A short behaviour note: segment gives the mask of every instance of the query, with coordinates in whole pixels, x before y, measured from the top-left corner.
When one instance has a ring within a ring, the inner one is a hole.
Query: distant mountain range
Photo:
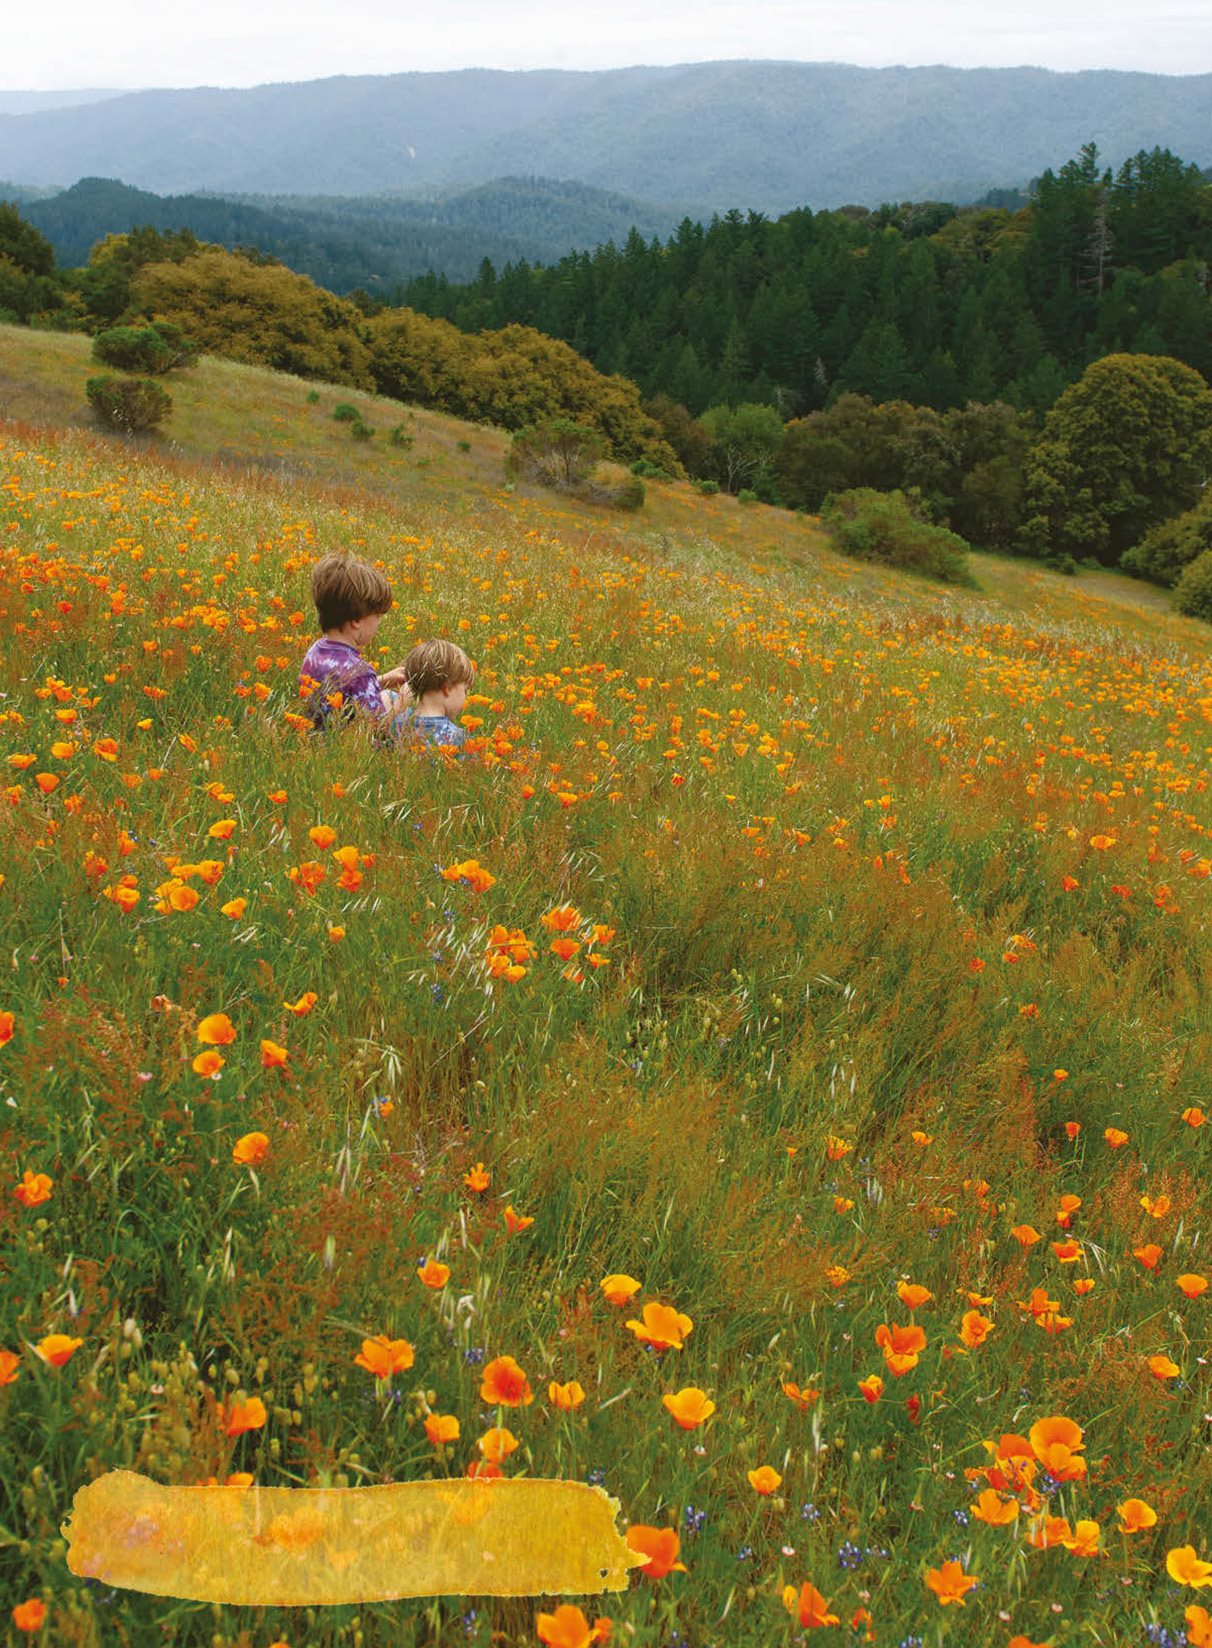
[[[22,214],[50,240],[61,268],[85,264],[92,246],[107,235],[147,225],[163,230],[190,229],[201,240],[230,247],[253,246],[340,294],[358,287],[385,296],[399,283],[432,270],[459,282],[474,279],[485,256],[499,269],[509,262],[554,262],[571,250],[589,250],[612,239],[621,245],[634,225],[648,239],[669,234],[681,214],[578,184],[542,179],[502,178],[474,189],[415,199],[392,197],[244,197],[236,200],[215,195],[162,196],[107,179],[88,178],[45,199],[21,201]],[[0,200],[12,197],[0,182]]]
[[[504,175],[558,177],[639,199],[703,210],[737,207],[768,211],[933,198],[966,204],[994,187],[1020,184],[1093,140],[1108,165],[1158,145],[1202,166],[1212,165],[1212,76],[1037,69],[867,68],[828,63],[738,61],[583,72],[476,70],[336,78],[242,89],[149,90],[60,107],[0,114],[0,176],[25,185],[60,184],[99,172],[154,191],[358,195],[470,187]]]

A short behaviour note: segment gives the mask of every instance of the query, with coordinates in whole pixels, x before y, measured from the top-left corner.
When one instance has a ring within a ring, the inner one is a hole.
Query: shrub
[[[713,496],[718,494],[720,490],[720,486],[718,482],[713,479],[703,479],[696,482],[697,489],[700,494],[704,496]]]
[[[897,491],[883,493],[865,487],[831,495],[825,502],[821,520],[841,552],[852,557],[915,572],[947,582],[977,587],[965,561],[969,547],[964,540],[945,528],[929,524],[916,515],[904,493]]]
[[[351,434],[355,440],[364,441],[370,440],[374,433],[373,427],[368,425],[360,417],[351,422]]]
[[[471,451],[471,442],[465,439],[460,439],[457,443],[457,449],[461,452],[465,453]]]
[[[597,430],[561,417],[521,429],[514,437],[505,461],[508,474],[517,474],[550,487],[571,489],[588,480],[596,463],[604,454],[606,441]]]
[[[320,396],[318,390],[312,389],[308,394],[306,399],[309,404],[315,404],[319,402]]]
[[[123,326],[104,330],[95,337],[92,350],[93,358],[98,362],[124,371],[163,374],[174,368],[193,364],[197,357],[197,352],[178,326],[160,321],[143,327]]]
[[[643,479],[613,464],[604,464],[599,466],[592,476],[570,489],[582,501],[631,512],[639,509],[644,505],[646,493]]]
[[[1078,562],[1067,551],[1047,557],[1043,564],[1050,569],[1062,574],[1071,576],[1076,575],[1079,569]]]
[[[1203,499],[1193,508],[1153,527],[1140,541],[1125,552],[1120,563],[1123,570],[1169,587],[1175,587],[1186,568],[1212,546],[1212,495]]]
[[[668,472],[658,464],[647,458],[642,458],[635,461],[631,466],[631,473],[636,476],[653,479],[666,480],[670,479]]]
[[[751,504],[759,502],[759,496],[757,492],[748,488],[743,488],[737,494],[737,499],[740,504]]]
[[[360,415],[356,407],[348,403],[339,403],[333,410],[332,416],[335,421],[350,422],[360,421]]]
[[[1212,622],[1212,549],[1206,549],[1184,568],[1175,586],[1174,596],[1176,608],[1183,614]]]
[[[392,446],[407,450],[414,444],[414,435],[405,431],[403,424],[397,424],[388,432],[388,441]]]
[[[127,434],[152,430],[167,417],[172,407],[171,397],[160,385],[151,379],[125,378],[105,375],[88,379],[86,386],[87,397],[99,422],[104,426]]]

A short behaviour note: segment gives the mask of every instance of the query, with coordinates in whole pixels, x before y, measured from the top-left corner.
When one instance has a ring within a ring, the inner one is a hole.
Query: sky
[[[741,0],[343,0],[206,0],[198,8],[167,5],[160,0],[51,0],[46,4],[19,4],[6,16],[0,90],[32,90],[250,85],[330,76],[447,70],[470,67],[591,69],[743,58],[844,62],[874,67],[944,63],[959,67],[1036,65],[1057,70],[1105,68],[1172,74],[1212,73],[1212,4],[1207,0],[1160,0],[1157,13],[1135,0]]]

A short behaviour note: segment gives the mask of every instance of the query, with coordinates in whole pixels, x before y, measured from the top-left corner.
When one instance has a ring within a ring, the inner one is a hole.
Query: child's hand
[[[411,698],[412,694],[405,677],[404,667],[401,665],[381,674],[377,678],[381,687],[399,689],[403,698],[407,700]]]

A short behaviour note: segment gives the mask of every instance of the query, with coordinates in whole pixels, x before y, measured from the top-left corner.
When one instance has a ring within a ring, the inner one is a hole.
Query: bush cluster
[[[839,551],[853,558],[878,563],[968,587],[978,587],[967,566],[968,544],[955,533],[924,520],[912,500],[899,490],[883,494],[867,487],[831,495],[825,502],[821,518]]]

